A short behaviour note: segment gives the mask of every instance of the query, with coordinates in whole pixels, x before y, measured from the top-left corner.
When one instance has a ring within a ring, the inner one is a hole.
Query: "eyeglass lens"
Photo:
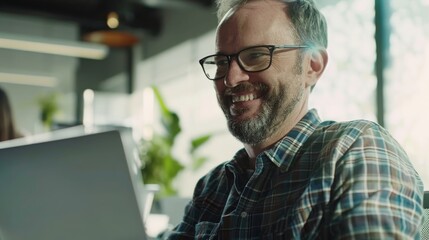
[[[237,54],[237,58],[240,66],[243,70],[250,72],[262,71],[269,67],[271,60],[271,52],[269,48],[265,46],[256,47],[245,49],[241,51]],[[205,73],[208,78],[212,80],[219,79],[225,77],[229,67],[230,61],[226,55],[222,55],[218,54],[220,55],[215,55],[205,58],[202,64]]]

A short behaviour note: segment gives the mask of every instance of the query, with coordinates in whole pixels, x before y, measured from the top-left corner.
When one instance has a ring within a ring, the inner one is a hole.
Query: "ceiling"
[[[43,17],[48,18],[75,22],[80,26],[83,32],[108,29],[106,22],[108,12],[115,11],[119,16],[120,24],[118,29],[139,30],[155,35],[162,31],[163,25],[163,11],[168,8],[209,8],[214,4],[214,0],[0,0],[0,13],[3,12]]]

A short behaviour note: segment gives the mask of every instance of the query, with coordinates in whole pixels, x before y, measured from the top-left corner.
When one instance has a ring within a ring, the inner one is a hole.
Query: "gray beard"
[[[258,115],[252,119],[238,122],[234,121],[228,110],[229,109],[223,109],[227,120],[228,127],[233,136],[243,143],[251,145],[255,145],[261,143],[276,132],[284,121],[291,113],[301,98],[302,96],[302,91],[298,93],[288,100],[289,102],[286,101],[286,93],[291,94],[283,85],[279,90],[277,95],[266,97],[266,102],[264,102]]]
[[[261,111],[256,118],[249,120],[238,122],[236,122],[230,118],[227,117],[227,121],[229,130],[237,139],[243,143],[247,144],[254,145],[263,141],[270,135],[273,130],[273,128],[268,127],[273,124],[274,119],[267,117],[272,114],[272,108],[268,104],[264,104]]]
[[[281,127],[282,123],[286,120],[303,96],[303,90],[297,90],[300,92],[292,92],[287,86],[283,85],[278,88],[278,93],[267,94],[264,98],[266,102],[263,102],[260,113],[252,119],[238,122],[234,121],[229,111],[228,104],[217,99],[226,117],[229,130],[232,134],[235,137],[244,144],[255,145],[261,143],[272,135]],[[293,74],[298,75],[302,74],[302,54],[299,54],[293,70]],[[290,95],[288,100],[286,94]],[[266,88],[263,86],[258,86],[261,88]]]

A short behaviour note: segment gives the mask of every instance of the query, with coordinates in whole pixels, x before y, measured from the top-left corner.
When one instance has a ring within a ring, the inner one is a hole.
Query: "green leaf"
[[[159,90],[156,86],[153,86],[151,87],[159,104],[161,108],[161,114],[164,115],[169,115],[170,111],[166,105],[161,94]],[[168,119],[168,116],[164,116],[167,117]]]
[[[156,99],[161,109],[161,122],[164,127],[166,131],[166,135],[167,135],[171,144],[173,144],[177,135],[181,132],[180,121],[179,116],[168,108],[158,88],[154,86],[152,86]]]
[[[154,86],[152,86],[156,99],[161,109],[161,118],[160,120],[165,131],[163,134],[155,133],[151,140],[142,140],[140,146],[140,157],[142,161],[141,173],[142,173],[144,183],[148,184],[150,183],[159,184],[161,188],[159,193],[157,194],[157,198],[177,194],[177,190],[173,186],[174,180],[180,172],[185,168],[173,154],[173,148],[176,138],[181,131],[179,116],[168,108],[158,88]],[[195,155],[197,150],[211,138],[212,134],[208,134],[192,139],[191,142],[191,147],[190,152],[192,160],[191,169],[196,169],[200,167],[206,162],[208,158]]]
[[[191,147],[190,152],[193,153],[200,147],[204,144],[210,139],[212,135],[210,134],[206,134],[208,135],[205,135],[195,138],[191,140]]]
[[[199,156],[201,157],[196,157],[191,160],[193,160],[192,163],[192,168],[193,170],[197,170],[199,168],[206,162],[207,162],[208,158],[206,157],[205,157]]]

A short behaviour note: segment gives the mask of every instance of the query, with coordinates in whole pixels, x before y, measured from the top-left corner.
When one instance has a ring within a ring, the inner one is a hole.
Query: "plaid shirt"
[[[255,172],[250,172],[242,167],[249,159],[244,149],[240,150],[232,160],[217,167],[197,183],[192,201],[188,204],[183,221],[172,232],[169,239],[420,239],[419,232],[422,221],[422,205],[423,185],[406,154],[396,141],[382,128],[374,123],[362,120],[342,123],[330,122],[321,122],[315,110],[311,110],[284,138],[271,148],[258,155]]]

